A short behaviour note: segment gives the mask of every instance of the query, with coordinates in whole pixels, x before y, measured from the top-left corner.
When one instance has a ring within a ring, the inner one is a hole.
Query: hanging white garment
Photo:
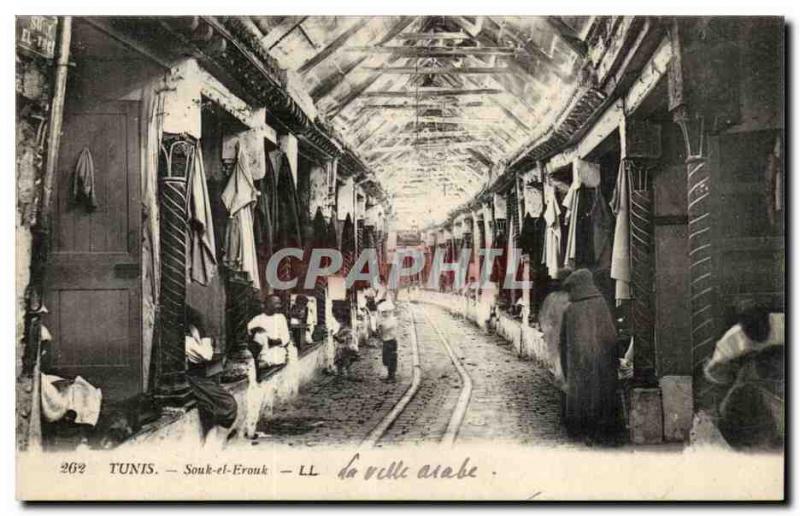
[[[236,270],[240,270],[246,273],[256,289],[260,289],[257,257],[254,237],[253,218],[252,212],[259,193],[255,187],[251,176],[241,157],[241,150],[237,147],[236,157],[232,173],[221,196],[222,201],[228,211],[229,219],[226,231],[225,245],[226,253],[225,260],[227,265]]]
[[[71,381],[55,375],[42,374],[41,376],[41,397],[42,413],[47,421],[52,422],[60,420],[70,409],[76,413],[75,423],[95,426],[98,420],[102,401],[102,390],[95,387],[78,375],[73,381]]]
[[[559,220],[560,212],[552,185],[545,185],[545,199],[546,205],[544,213],[544,217],[546,225],[542,263],[547,266],[548,274],[551,278],[557,278],[557,274],[560,267],[561,229]]]
[[[579,204],[579,200],[580,196],[578,191],[581,185],[580,181],[574,181],[571,186],[561,205],[567,209],[566,216],[569,225],[568,230],[566,250],[564,258],[564,267],[574,269],[577,244],[576,241],[576,234]]]
[[[623,159],[620,164],[616,186],[611,203],[611,208],[616,217],[615,229],[611,264],[610,277],[616,281],[615,296],[618,306],[622,300],[631,299],[631,288],[630,284],[631,278],[629,212],[629,196],[627,172]]]
[[[211,208],[200,145],[198,143],[194,155],[194,163],[189,184],[189,225],[190,247],[189,274],[190,280],[203,285],[207,285],[215,273],[217,264],[216,249]]]
[[[531,185],[527,185],[524,187],[523,194],[525,212],[533,218],[537,218],[540,217],[543,209],[543,194],[541,190]]]

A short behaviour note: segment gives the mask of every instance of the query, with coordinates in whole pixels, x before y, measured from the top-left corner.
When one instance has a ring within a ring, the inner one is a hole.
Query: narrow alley
[[[385,370],[381,364],[380,350],[376,346],[363,348],[350,379],[325,374],[303,388],[296,399],[275,407],[273,417],[266,419],[259,425],[267,440],[292,446],[362,444],[391,412],[412,385],[412,362],[415,330],[420,363],[421,385],[405,408],[376,440],[375,445],[425,445],[442,442],[464,384],[442,342],[443,337],[469,375],[473,387],[466,411],[457,429],[456,441],[469,443],[489,439],[494,442],[539,445],[555,445],[567,442],[560,424],[559,392],[553,384],[550,372],[533,361],[520,359],[503,338],[492,335],[434,305],[410,303],[401,305],[400,362],[398,383],[384,384]]]

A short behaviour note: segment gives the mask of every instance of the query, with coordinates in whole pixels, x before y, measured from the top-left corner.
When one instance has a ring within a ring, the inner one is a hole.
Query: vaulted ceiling
[[[254,17],[249,18],[261,34],[262,44],[290,75],[290,84],[313,102],[319,117],[329,122],[372,170],[387,193],[401,228],[419,227],[443,219],[450,210],[475,196],[486,184],[492,171],[525,145],[546,132],[572,96],[578,84],[577,77],[587,51],[583,39],[590,17],[412,17]]]

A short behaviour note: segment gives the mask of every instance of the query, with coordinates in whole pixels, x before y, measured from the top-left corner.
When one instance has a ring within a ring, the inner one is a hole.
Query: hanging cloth
[[[283,153],[280,158],[281,165],[278,170],[277,187],[277,210],[275,214],[277,234],[276,239],[278,243],[275,250],[290,247],[302,248],[301,223],[298,200],[289,160]]]
[[[616,217],[610,275],[616,282],[616,289],[615,296],[618,306],[622,300],[631,299],[631,284],[630,239],[629,216],[629,203],[628,176],[624,159],[620,163],[615,191],[611,203],[611,209]]]
[[[225,236],[225,259],[226,265],[233,269],[245,272],[255,288],[259,289],[260,285],[254,236],[252,211],[259,194],[254,185],[252,178],[241,157],[240,148],[237,144],[235,159],[232,172],[221,196],[224,205],[228,212],[229,218]]]
[[[98,208],[95,191],[95,172],[92,154],[88,147],[84,147],[79,154],[74,171],[72,181],[72,196],[73,202],[77,205],[82,205],[87,212],[92,212]]]
[[[277,199],[277,187],[275,170],[271,159],[266,159],[265,175],[258,183],[260,193],[254,215],[255,238],[260,254],[267,260],[273,254],[274,236],[274,224],[276,219]]]
[[[324,216],[320,207],[318,207],[315,213],[312,224],[313,234],[311,245],[312,249],[331,249],[328,245],[328,227]],[[314,287],[314,296],[317,303],[308,305],[315,308],[315,314],[313,317],[313,323],[322,326],[325,324],[325,315],[324,311],[325,301],[325,294],[327,283],[327,277],[321,276],[317,276]],[[323,257],[320,264],[322,268],[331,265],[331,259],[327,257]]]
[[[614,227],[614,218],[609,206],[605,201],[604,197],[600,188],[595,188],[591,213],[590,217],[592,226],[591,230],[592,234],[594,257],[597,268],[601,270],[607,270],[610,268],[613,239],[612,241],[612,234]]]
[[[326,247],[330,249],[335,249],[340,250],[337,234],[336,222],[336,218],[335,214],[332,214],[329,220],[327,225],[326,238]]]
[[[577,244],[576,239],[580,205],[580,183],[576,181],[572,183],[567,193],[562,202],[562,206],[566,208],[566,218],[568,225],[566,250],[564,257],[564,268],[575,269],[575,263]]]
[[[203,285],[208,285],[216,270],[217,260],[212,214],[202,156],[202,152],[199,142],[195,149],[193,166],[189,183],[188,207],[189,243],[190,250],[189,271],[190,280]]]
[[[276,158],[278,174],[276,187],[277,195],[276,209],[274,213],[274,239],[273,251],[289,248],[302,248],[301,228],[297,196],[291,169],[288,158],[284,153],[279,153]],[[285,281],[298,277],[297,273],[301,264],[293,258],[288,258],[281,261],[278,272],[278,277]]]
[[[519,240],[519,245],[522,252],[529,255],[531,264],[541,263],[541,253],[543,245],[543,220],[541,217],[533,218],[530,213],[526,213],[524,219]]]
[[[578,203],[574,224],[575,225],[574,236],[575,254],[574,258],[575,268],[595,268],[596,264],[592,214],[595,200],[595,188],[591,188],[584,185],[577,190]]]
[[[545,199],[546,205],[544,213],[544,218],[546,226],[542,262],[546,266],[549,276],[555,280],[558,276],[558,271],[560,267],[561,241],[562,235],[561,236],[560,217],[561,213],[552,185],[548,185],[545,190]]]
[[[502,254],[495,259],[492,264],[492,272],[490,278],[491,281],[496,283],[501,286],[505,279],[507,263],[507,239],[504,231],[500,230],[495,236],[492,248],[501,250]]]
[[[355,229],[349,212],[345,219],[342,232],[341,247],[341,251],[343,258],[343,264],[341,270],[342,275],[345,276],[350,272],[355,260]]]
[[[314,215],[312,222],[312,235],[311,244],[312,248],[318,248],[320,249],[328,247],[328,226],[322,211],[321,207],[318,207]]]
[[[309,258],[314,249],[328,249],[327,238],[328,240],[327,232],[328,230],[326,221],[321,209],[319,206],[316,211],[311,225],[312,229],[312,235],[309,241]],[[324,293],[325,286],[327,283],[326,277],[317,277],[314,290],[321,294]],[[327,257],[322,257],[320,264],[321,267],[328,267],[331,263],[331,259]]]

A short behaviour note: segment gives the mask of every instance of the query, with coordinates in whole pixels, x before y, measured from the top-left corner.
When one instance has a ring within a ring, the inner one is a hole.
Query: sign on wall
[[[16,16],[16,42],[17,46],[44,57],[50,59],[54,58],[55,45],[57,30],[57,16]]]

